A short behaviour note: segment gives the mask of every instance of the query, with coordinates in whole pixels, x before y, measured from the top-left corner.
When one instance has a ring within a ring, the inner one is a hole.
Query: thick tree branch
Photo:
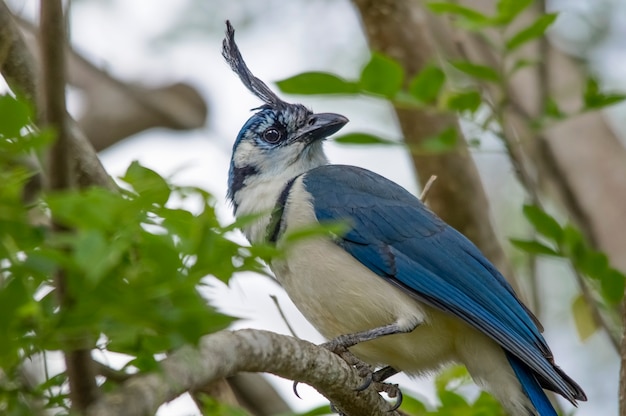
[[[242,372],[268,372],[283,377],[312,385],[335,405],[337,409],[347,415],[381,415],[398,416],[399,412],[388,412],[392,405],[385,401],[372,387],[360,392],[353,390],[364,381],[339,357],[323,348],[295,338],[264,331],[247,329],[233,332],[225,331],[206,336],[202,339],[198,348],[185,347],[172,354],[161,363],[162,372],[133,377],[119,389],[107,395],[93,405],[87,412],[87,416],[132,416],[153,414],[160,405],[173,399],[184,392],[207,384],[212,381]]]
[[[439,134],[447,128],[455,128],[460,143],[453,151],[438,155],[412,155],[415,168],[421,181],[425,181],[433,175],[438,177],[437,185],[431,190],[428,198],[429,204],[436,213],[475,243],[483,252],[510,280],[514,280],[512,271],[492,226],[488,201],[474,162],[469,152],[455,115],[423,110],[397,108],[396,111],[406,142],[417,146],[423,141]],[[428,22],[432,16],[428,15],[419,1],[373,0],[353,0],[360,13],[371,48],[384,53],[399,61],[404,67],[409,78],[416,74],[427,64],[438,60],[434,36]]]
[[[35,67],[32,55],[25,53],[26,49],[22,38],[19,31],[16,26],[10,11],[4,2],[0,2],[0,72],[4,77],[11,89],[22,94],[31,102],[35,102],[36,98],[36,78],[34,70]]]
[[[159,87],[151,87],[117,79],[104,70],[94,65],[69,46],[65,54],[67,66],[68,83],[80,89],[84,94],[85,107],[78,122],[81,130],[85,133],[98,152],[132,135],[151,128],[161,127],[176,130],[188,130],[202,127],[206,123],[207,106],[203,98],[196,89],[185,83],[176,83]],[[15,17],[30,49],[36,54],[38,46],[35,40],[38,33],[37,27],[24,19]]]
[[[4,2],[0,2],[0,69],[4,78],[6,79],[13,91],[21,92],[35,104],[37,80],[39,72],[34,59],[22,37],[8,8]],[[104,169],[95,152],[84,135],[79,131],[74,122],[70,120],[68,132],[70,139],[70,152],[79,186],[100,186],[110,189],[115,189],[114,183]],[[33,161],[34,166],[39,164]]]

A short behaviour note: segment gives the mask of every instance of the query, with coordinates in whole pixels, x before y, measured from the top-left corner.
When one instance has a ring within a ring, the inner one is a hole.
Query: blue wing
[[[337,243],[371,270],[419,300],[456,316],[491,337],[507,351],[530,368],[541,385],[559,393],[571,401],[585,397],[583,391],[553,363],[551,352],[529,312],[519,300],[506,280],[470,241],[440,219],[411,194],[400,186],[372,172],[352,166],[327,165],[308,172],[302,177],[306,190],[312,194],[315,213],[319,222],[347,220],[352,227]]]

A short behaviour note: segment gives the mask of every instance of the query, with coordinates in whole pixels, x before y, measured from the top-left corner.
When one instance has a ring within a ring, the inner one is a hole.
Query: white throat
[[[243,233],[251,243],[264,241],[272,212],[283,190],[289,181],[297,176],[317,167],[328,164],[328,160],[322,151],[312,153],[315,157],[302,158],[282,170],[273,169],[269,172],[260,172],[245,179],[243,187],[236,192],[234,199],[237,209],[236,214],[237,218],[252,215],[259,215],[258,220],[242,228]]]

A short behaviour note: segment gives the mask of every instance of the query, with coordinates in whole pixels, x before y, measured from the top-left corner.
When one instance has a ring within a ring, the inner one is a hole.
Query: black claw
[[[355,391],[360,392],[365,390],[371,385],[374,380],[373,377],[373,373],[370,372],[370,373],[365,376],[364,379],[363,383],[354,389]]]
[[[293,387],[292,388],[295,395],[300,399],[302,399],[297,390],[297,386],[299,383],[298,381],[294,381],[293,383]]]
[[[389,410],[389,412],[393,412],[397,410],[401,405],[403,400],[403,396],[402,391],[396,386],[398,385],[393,385],[395,386],[397,391],[396,394],[397,398],[396,402],[393,407]]]

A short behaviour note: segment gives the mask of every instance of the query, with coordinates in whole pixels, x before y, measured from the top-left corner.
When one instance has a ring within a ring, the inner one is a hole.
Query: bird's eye
[[[263,132],[263,139],[267,142],[273,144],[279,142],[282,136],[281,132],[275,128],[269,128]]]

